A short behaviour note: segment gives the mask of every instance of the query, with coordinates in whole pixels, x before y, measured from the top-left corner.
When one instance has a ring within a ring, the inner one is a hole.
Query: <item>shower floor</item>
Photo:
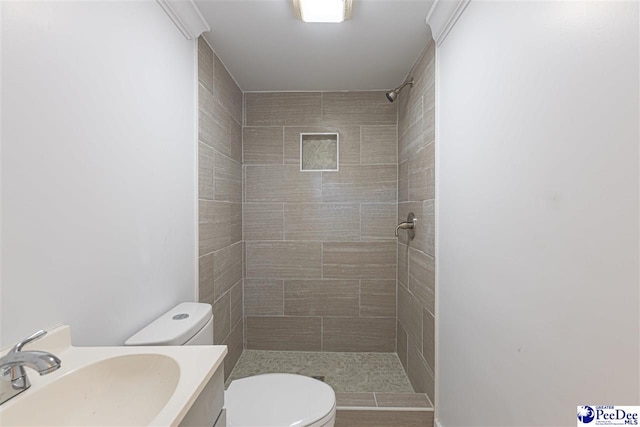
[[[359,353],[337,352],[301,352],[279,351],[244,350],[235,367],[227,381],[227,385],[234,380],[258,374],[271,373],[293,373],[317,377],[324,377],[324,382],[331,386],[337,393],[415,393],[396,354],[392,353]]]

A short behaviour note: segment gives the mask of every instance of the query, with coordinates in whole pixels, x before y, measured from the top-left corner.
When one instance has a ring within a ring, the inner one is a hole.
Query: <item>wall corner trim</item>
[[[433,38],[436,42],[436,46],[440,46],[444,41],[451,30],[453,28],[471,0],[435,0],[430,9],[427,15],[426,20],[427,25],[431,28]]]
[[[172,21],[185,37],[188,41],[198,38],[204,32],[210,31],[210,27],[193,0],[156,0]]]

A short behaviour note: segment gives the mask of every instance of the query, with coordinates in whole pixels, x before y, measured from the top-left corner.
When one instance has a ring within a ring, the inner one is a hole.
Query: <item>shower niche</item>
[[[339,133],[300,133],[300,159],[301,171],[338,171],[339,167]]]

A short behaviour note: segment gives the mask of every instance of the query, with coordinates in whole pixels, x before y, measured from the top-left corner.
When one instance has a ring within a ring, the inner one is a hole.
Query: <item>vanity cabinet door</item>
[[[223,365],[221,365],[200,394],[179,425],[181,427],[226,426],[226,417],[221,414],[223,410],[224,400],[224,370]],[[219,423],[222,418],[222,424]]]

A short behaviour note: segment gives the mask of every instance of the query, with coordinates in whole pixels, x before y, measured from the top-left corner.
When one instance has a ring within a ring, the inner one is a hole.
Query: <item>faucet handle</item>
[[[16,353],[21,351],[24,346],[36,340],[37,340],[47,334],[47,331],[43,330],[39,330],[28,337],[22,340],[14,346],[10,353]]]

